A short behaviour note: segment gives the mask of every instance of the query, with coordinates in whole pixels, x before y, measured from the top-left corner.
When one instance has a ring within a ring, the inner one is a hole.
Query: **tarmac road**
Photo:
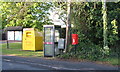
[[[11,62],[8,60],[9,61],[5,60],[7,61],[3,60],[2,63],[2,70],[47,70],[41,67],[37,68],[39,67],[34,67],[29,65],[18,63]]]
[[[22,60],[18,60],[15,58],[14,60],[7,58],[3,58],[6,57],[14,57],[12,56],[3,56],[2,59],[2,70],[54,70],[52,68],[41,66],[43,65],[38,65],[38,64],[26,61]]]
[[[97,71],[98,72],[98,70],[103,70],[100,72],[103,72],[105,69],[105,72],[106,72],[107,69],[108,71],[109,72],[117,72],[118,68],[118,67],[109,66],[101,64],[98,64],[90,62],[73,62],[61,61],[48,59],[38,58],[25,57],[9,56],[2,56],[2,69],[5,70],[86,70],[84,71],[86,72],[86,71],[91,72],[91,70],[96,72],[97,69]]]

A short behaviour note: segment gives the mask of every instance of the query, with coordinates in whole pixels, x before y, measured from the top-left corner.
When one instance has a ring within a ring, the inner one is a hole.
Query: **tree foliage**
[[[30,27],[37,28],[41,30],[43,25],[46,24],[50,24],[50,19],[48,18],[49,16],[49,11],[48,13],[49,9],[53,6],[52,5],[51,3],[37,2],[2,2],[1,5],[2,3],[1,7],[2,15],[2,27],[5,28],[3,27],[13,26],[17,26]]]
[[[75,33],[79,35],[79,43],[77,47],[77,54],[71,53],[74,52],[74,46],[70,45],[71,51],[73,52],[68,53],[68,56],[71,57],[75,57],[75,56],[79,58],[85,58],[95,60],[102,58],[107,56],[103,48],[103,22],[102,15],[103,17],[102,10],[102,2],[72,2],[71,5],[71,24],[75,25],[73,26],[75,27],[71,28],[71,33]],[[119,19],[120,15],[120,2],[107,2],[107,12],[108,16],[107,17],[108,21],[107,28],[108,26],[107,33],[107,42],[110,49],[110,55],[114,56],[118,56],[118,53],[120,45],[119,46],[120,40],[119,34],[120,28],[119,24],[120,25]],[[63,9],[65,10],[64,7]]]

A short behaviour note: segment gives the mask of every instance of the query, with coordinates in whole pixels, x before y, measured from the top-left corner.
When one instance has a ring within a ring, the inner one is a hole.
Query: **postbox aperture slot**
[[[32,35],[32,33],[30,32],[26,32],[26,37],[31,37]]]

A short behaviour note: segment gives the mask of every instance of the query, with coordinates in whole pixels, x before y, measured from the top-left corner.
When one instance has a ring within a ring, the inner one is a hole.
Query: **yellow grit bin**
[[[30,50],[34,51],[39,50],[43,50],[43,38],[42,33],[40,33],[37,29],[33,28],[24,28],[23,31],[23,38],[22,42],[23,40],[22,45],[23,50]]]

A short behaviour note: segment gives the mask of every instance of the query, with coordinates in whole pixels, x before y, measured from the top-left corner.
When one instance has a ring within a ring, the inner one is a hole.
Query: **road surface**
[[[2,69],[5,70],[87,70],[88,72],[92,70],[92,71],[101,70],[108,70],[108,72],[114,72],[118,70],[118,67],[109,66],[101,64],[98,64],[90,62],[73,62],[61,61],[49,59],[37,58],[25,57],[9,56],[2,56]]]

